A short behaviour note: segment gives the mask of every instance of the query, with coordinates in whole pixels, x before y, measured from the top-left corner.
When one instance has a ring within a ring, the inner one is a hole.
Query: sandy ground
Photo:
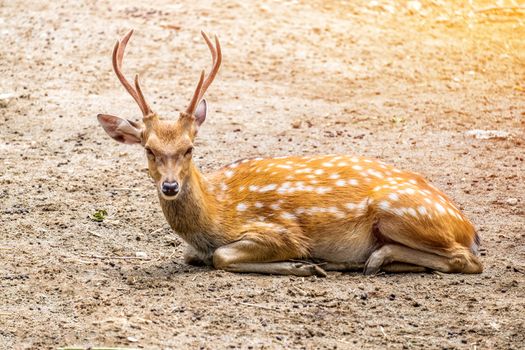
[[[62,346],[115,346],[153,349],[218,348],[377,349],[519,349],[525,343],[525,139],[525,12],[519,9],[474,11],[492,6],[524,6],[519,2],[473,1],[471,6],[445,1],[299,1],[252,3],[241,1],[141,1],[31,2],[2,0],[0,4],[0,94],[11,93],[15,97],[0,102],[0,349],[44,349]],[[481,275],[410,274],[369,276],[332,273],[326,278],[243,275],[186,266],[182,260],[183,242],[166,225],[153,186],[146,173],[146,161],[141,148],[117,144],[97,125],[95,115],[104,111],[137,120],[140,112],[111,71],[111,53],[115,40],[132,27],[136,29],[125,58],[125,72],[141,74],[146,95],[160,114],[173,117],[186,106],[200,70],[209,65],[209,55],[198,33],[201,28],[220,35],[224,53],[223,68],[207,96],[211,109],[201,133],[194,158],[205,172],[242,157],[296,154],[341,153],[374,157],[422,173],[453,198],[477,226],[482,237],[485,272]],[[465,135],[472,128],[510,132],[508,137],[484,140]],[[110,216],[100,224],[89,218],[98,209],[106,209]],[[114,259],[138,254],[146,259]]]

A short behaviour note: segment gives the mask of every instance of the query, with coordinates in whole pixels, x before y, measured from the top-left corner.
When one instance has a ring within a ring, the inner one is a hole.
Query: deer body
[[[232,163],[206,177],[195,166],[192,159],[193,142],[199,127],[206,118],[207,106],[202,96],[218,71],[222,57],[217,37],[215,46],[203,32],[204,38],[212,54],[213,70],[205,79],[203,73],[187,110],[175,121],[162,120],[148,108],[136,77],[134,90],[120,71],[124,48],[132,32],[116,44],[113,57],[114,67],[118,77],[138,103],[144,115],[142,124],[107,115],[99,115],[99,121],[110,136],[124,143],[140,143],[146,150],[150,175],[155,180],[163,212],[170,225],[190,246],[184,260],[193,264],[207,264],[227,271],[324,276],[326,270],[349,270],[364,269],[365,273],[372,274],[380,270],[396,272],[422,271],[429,269],[445,272],[480,273],[483,267],[476,256],[479,240],[471,223],[447,197],[418,174],[399,170],[382,162],[365,158],[340,155],[246,159]]]

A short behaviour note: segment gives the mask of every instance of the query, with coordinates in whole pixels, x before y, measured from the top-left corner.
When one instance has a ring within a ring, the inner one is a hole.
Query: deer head
[[[119,80],[137,103],[143,114],[142,122],[135,122],[111,115],[101,114],[97,116],[99,122],[107,133],[116,141],[128,144],[139,144],[143,146],[147,154],[149,173],[156,184],[159,193],[165,200],[173,200],[184,188],[191,174],[193,143],[199,127],[206,120],[207,104],[203,96],[206,91],[213,81],[219,69],[222,60],[221,47],[218,39],[215,35],[215,47],[204,31],[200,31],[212,55],[212,71],[206,76],[203,69],[189,105],[185,111],[181,112],[177,121],[160,119],[151,109],[145,99],[139,83],[138,75],[135,75],[134,88],[128,81],[122,72],[122,62],[125,48],[133,32],[131,29],[121,40],[117,41],[113,51],[113,68]]]

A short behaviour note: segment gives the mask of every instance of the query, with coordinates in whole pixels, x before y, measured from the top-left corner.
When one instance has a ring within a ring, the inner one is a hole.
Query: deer
[[[216,77],[222,62],[221,46],[217,35],[212,41],[203,30],[201,34],[211,54],[212,67],[208,75],[203,69],[188,106],[176,119],[162,118],[152,111],[143,94],[137,73],[132,86],[121,70],[125,48],[133,32],[131,30],[115,44],[112,57],[113,69],[120,82],[137,103],[143,115],[142,122],[137,122],[106,114],[97,115],[99,123],[110,137],[121,143],[141,145],[145,151],[150,176],[155,184],[163,214],[170,226],[188,245],[183,258],[186,264],[207,266],[228,272],[325,277],[328,271],[352,271],[372,275],[379,273],[403,273],[433,271],[448,273],[478,274],[484,270],[479,258],[480,238],[471,222],[446,195],[417,173],[401,170],[380,160],[351,155],[279,156],[267,158],[260,157],[238,160],[206,175],[200,172],[193,159],[195,139],[208,114],[208,104],[203,96]]]

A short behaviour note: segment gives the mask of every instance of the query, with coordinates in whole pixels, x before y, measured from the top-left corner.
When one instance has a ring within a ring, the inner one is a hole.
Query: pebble
[[[516,198],[509,198],[506,200],[506,204],[511,205],[509,206],[514,206],[518,204],[518,199]]]
[[[3,93],[1,94],[0,95],[0,107],[6,108],[9,103],[15,96],[14,94],[10,93]]]
[[[136,257],[141,258],[147,258],[147,254],[144,252],[138,251],[140,252],[136,252],[135,255]]]

